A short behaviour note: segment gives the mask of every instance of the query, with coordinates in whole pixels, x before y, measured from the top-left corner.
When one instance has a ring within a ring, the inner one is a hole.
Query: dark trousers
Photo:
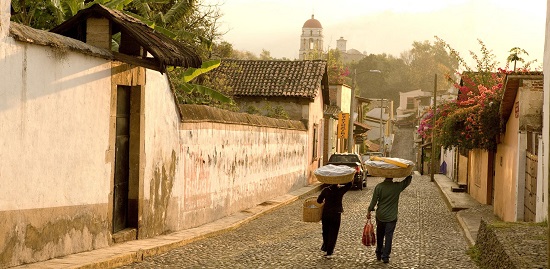
[[[377,227],[376,228],[376,237],[377,243],[375,251],[377,255],[383,259],[389,259],[390,257],[392,245],[393,236],[395,229],[397,220],[390,222],[383,222],[377,220],[376,223]]]
[[[327,252],[327,255],[332,255],[335,247],[336,243],[341,222],[341,213],[336,213],[334,214],[323,214],[322,219],[322,231],[323,243],[322,250]]]

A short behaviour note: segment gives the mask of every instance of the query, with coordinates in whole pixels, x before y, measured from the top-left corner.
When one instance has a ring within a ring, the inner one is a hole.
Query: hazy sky
[[[344,0],[338,1],[316,0],[222,0],[222,30],[227,32],[223,39],[233,44],[235,49],[250,51],[257,55],[264,49],[270,51],[272,56],[277,58],[286,57],[292,59],[298,58],[299,45],[302,26],[314,14],[323,26],[324,42],[324,50],[336,48],[336,41],[341,37],[347,40],[347,48],[375,54],[385,53],[397,56],[403,51],[411,49],[413,41],[434,41],[437,35],[461,53],[461,57],[470,60],[469,51],[480,54],[479,38],[494,52],[503,67],[510,48],[519,47],[530,53],[526,60],[538,59],[534,67],[542,66],[546,12],[546,0],[378,0]],[[211,0],[216,3],[221,0]]]

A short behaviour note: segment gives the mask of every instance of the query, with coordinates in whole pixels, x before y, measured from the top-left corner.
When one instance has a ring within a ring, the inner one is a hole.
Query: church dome
[[[304,23],[303,28],[320,28],[322,29],[321,23],[316,19],[315,20],[314,15],[312,15],[311,18]]]

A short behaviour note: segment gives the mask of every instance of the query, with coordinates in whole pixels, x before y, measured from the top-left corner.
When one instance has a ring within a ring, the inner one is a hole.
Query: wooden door
[[[116,128],[115,155],[114,191],[113,216],[113,233],[117,232],[126,228],[128,223],[128,202],[129,180],[129,167],[130,115],[130,87],[124,86],[118,86],[117,91]]]

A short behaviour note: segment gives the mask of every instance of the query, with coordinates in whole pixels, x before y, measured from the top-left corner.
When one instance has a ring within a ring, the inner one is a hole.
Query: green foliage
[[[212,61],[203,62],[200,68],[189,68],[184,71],[182,75],[182,78],[185,83],[189,82],[199,76],[212,70],[220,66],[220,60],[210,60]]]
[[[256,106],[251,104],[247,104],[247,106],[240,110],[246,113],[254,115],[259,115],[273,118],[282,119],[289,119],[289,116],[283,106],[279,105],[277,105],[273,106],[273,105],[269,103],[265,103],[262,108],[263,109],[260,109]]]
[[[223,77],[219,76],[215,79],[210,78],[207,73],[220,66],[220,60],[205,61],[200,68],[189,68],[185,70],[181,68],[177,68],[169,72],[170,77],[174,84],[176,90],[175,93],[179,103],[205,104],[226,109],[236,110],[236,107],[232,98],[231,97],[231,88],[227,84],[227,79]],[[194,80],[199,80],[199,78],[203,78],[197,83],[190,83]]]
[[[256,106],[252,105],[248,105],[244,111],[249,114],[257,115],[261,115],[261,112]]]
[[[314,50],[309,50],[306,54],[304,58],[304,60],[316,60],[325,59],[325,52],[319,49],[312,49]]]
[[[272,60],[275,58],[271,57],[270,51],[268,51],[264,49],[262,49],[262,51],[260,55],[260,60]]]
[[[429,109],[419,124],[418,132],[424,139],[430,139],[435,135],[437,144],[447,148],[457,147],[463,150],[480,149],[491,151],[496,150],[498,137],[500,133],[500,107],[503,91],[504,78],[510,71],[495,68],[498,64],[493,53],[479,40],[481,48],[481,55],[469,52],[476,64],[477,71],[469,67],[456,51],[446,44],[445,45],[456,58],[466,71],[460,74],[461,83],[454,83],[459,92],[457,100],[440,103],[435,112]],[[433,117],[437,118],[433,127]]]
[[[327,70],[328,74],[329,84],[342,84],[346,83],[346,78],[351,74],[348,68],[344,66],[341,59],[341,55],[339,50],[335,49],[328,51]]]
[[[289,119],[288,113],[286,111],[281,105],[277,105],[273,107],[270,103],[266,103],[264,107],[265,112],[265,116],[273,118],[282,119]]]
[[[59,12],[53,1],[47,0],[35,1],[37,0],[11,0],[11,6],[12,12],[11,21],[17,22],[26,25],[31,26],[36,29],[47,30],[52,28],[58,24],[59,20],[58,18]]]
[[[474,261],[479,267],[481,260],[481,256],[482,254],[478,247],[475,245],[473,246],[472,246],[467,250],[467,254],[469,255],[473,262]]]
[[[508,67],[509,63],[513,62],[514,63],[512,71],[516,71],[516,66],[518,61],[524,64],[523,68],[521,69],[525,70],[529,69],[532,63],[536,62],[536,60],[528,61],[527,61],[520,56],[521,55],[529,55],[527,51],[518,47],[515,47],[510,50],[510,54],[507,58],[506,70]]]
[[[438,88],[446,89],[449,86],[447,78],[451,76],[458,67],[458,61],[445,50],[445,43],[437,39],[433,44],[429,41],[419,42],[414,42],[409,56],[411,59],[408,65],[410,76],[410,82],[413,89],[421,89],[429,91],[434,88],[434,75],[438,73],[438,79],[437,84]]]

